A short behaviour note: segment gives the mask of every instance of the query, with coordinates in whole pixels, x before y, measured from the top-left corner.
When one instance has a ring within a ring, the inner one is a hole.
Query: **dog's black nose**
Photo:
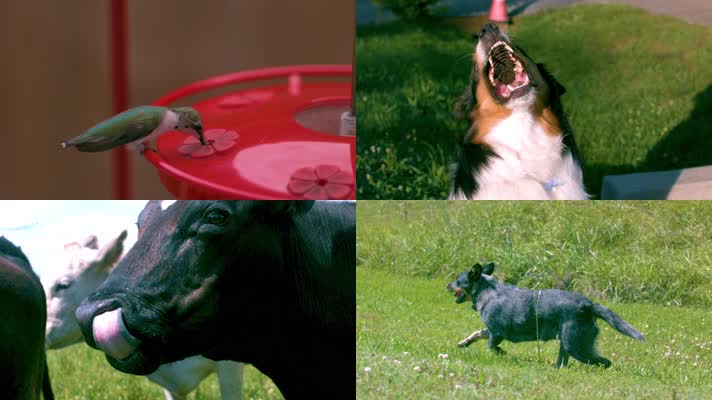
[[[488,23],[484,25],[481,31],[480,36],[481,37],[490,32],[491,32],[495,33],[499,31],[499,29],[496,25],[491,23]]]

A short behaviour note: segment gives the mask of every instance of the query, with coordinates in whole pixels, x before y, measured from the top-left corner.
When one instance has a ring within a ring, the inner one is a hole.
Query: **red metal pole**
[[[112,111],[113,115],[120,113],[128,108],[127,37],[127,0],[109,0],[110,23],[111,29],[110,33],[112,89],[113,100]],[[131,173],[128,154],[124,145],[112,151],[113,179],[113,198],[118,199],[129,199],[131,195]]]
[[[354,20],[354,34],[352,46],[352,76],[351,99],[351,115],[355,117],[356,115],[355,102],[356,104],[356,54],[355,49],[356,45],[355,18]]]

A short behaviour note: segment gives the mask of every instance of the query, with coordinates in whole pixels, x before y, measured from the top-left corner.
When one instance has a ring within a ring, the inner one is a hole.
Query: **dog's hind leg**
[[[565,350],[563,342],[564,341],[560,341],[560,346],[558,358],[556,364],[556,368],[561,368],[567,366],[569,358],[569,353]]]
[[[610,360],[595,353],[583,353],[576,351],[570,351],[571,356],[581,362],[586,364],[590,364],[602,366],[605,368],[609,368],[611,364]]]
[[[470,335],[457,344],[458,347],[463,348],[468,346],[475,341],[482,339],[486,339],[490,337],[489,332],[487,329],[483,329],[474,332]]]
[[[610,360],[600,356],[596,351],[594,346],[596,337],[598,333],[598,329],[592,321],[570,321],[563,324],[561,332],[561,345],[565,351],[581,363],[599,365],[608,368],[611,364]]]
[[[488,347],[496,353],[503,355],[507,353],[499,347],[499,344],[505,339],[503,338],[505,337],[493,335],[490,331],[489,341],[488,342]]]

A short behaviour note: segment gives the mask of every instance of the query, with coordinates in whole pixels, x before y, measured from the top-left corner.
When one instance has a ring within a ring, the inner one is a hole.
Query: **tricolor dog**
[[[477,331],[459,343],[458,347],[465,347],[477,339],[487,338],[489,348],[498,353],[504,353],[499,344],[505,339],[511,342],[560,340],[559,354],[556,365],[560,367],[566,366],[570,356],[583,363],[598,365],[608,368],[612,363],[595,351],[595,341],[599,331],[595,321],[599,318],[604,320],[620,333],[644,342],[643,335],[611,310],[590,300],[578,293],[554,289],[540,290],[531,290],[519,288],[499,281],[491,276],[495,264],[482,265],[477,263],[471,269],[460,274],[457,279],[446,286],[447,290],[453,293],[458,304],[472,299],[472,308],[478,312],[487,329]]]
[[[587,199],[575,142],[569,125],[564,115],[560,97],[566,90],[541,65],[534,62],[493,24],[486,24],[482,30],[474,53],[469,85],[456,105],[456,115],[471,118],[472,124],[459,150],[458,158],[452,171],[453,184],[449,199],[523,199],[546,200]]]

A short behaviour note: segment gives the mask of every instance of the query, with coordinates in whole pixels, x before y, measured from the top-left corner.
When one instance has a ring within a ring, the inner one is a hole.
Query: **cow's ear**
[[[83,247],[96,250],[97,248],[98,250],[98,240],[96,236],[95,235],[91,235],[82,240],[80,244]]]
[[[123,252],[123,243],[127,236],[127,232],[125,229],[119,236],[104,246],[99,252],[95,260],[97,264],[96,267],[102,270],[108,270],[117,262]]]
[[[472,270],[468,272],[468,279],[471,281],[475,281],[479,280],[482,273],[482,265],[478,263],[476,263],[472,268]]]
[[[144,208],[139,214],[136,221],[136,225],[140,233],[141,227],[147,218],[151,215],[159,215],[154,213],[160,211],[162,202],[161,200],[151,200],[147,202]]]
[[[269,214],[276,215],[295,215],[303,213],[308,211],[314,206],[314,201],[306,200],[302,201],[266,201],[261,203],[268,208]]]
[[[482,273],[488,275],[492,275],[495,265],[495,264],[491,262],[489,263],[483,267]]]

